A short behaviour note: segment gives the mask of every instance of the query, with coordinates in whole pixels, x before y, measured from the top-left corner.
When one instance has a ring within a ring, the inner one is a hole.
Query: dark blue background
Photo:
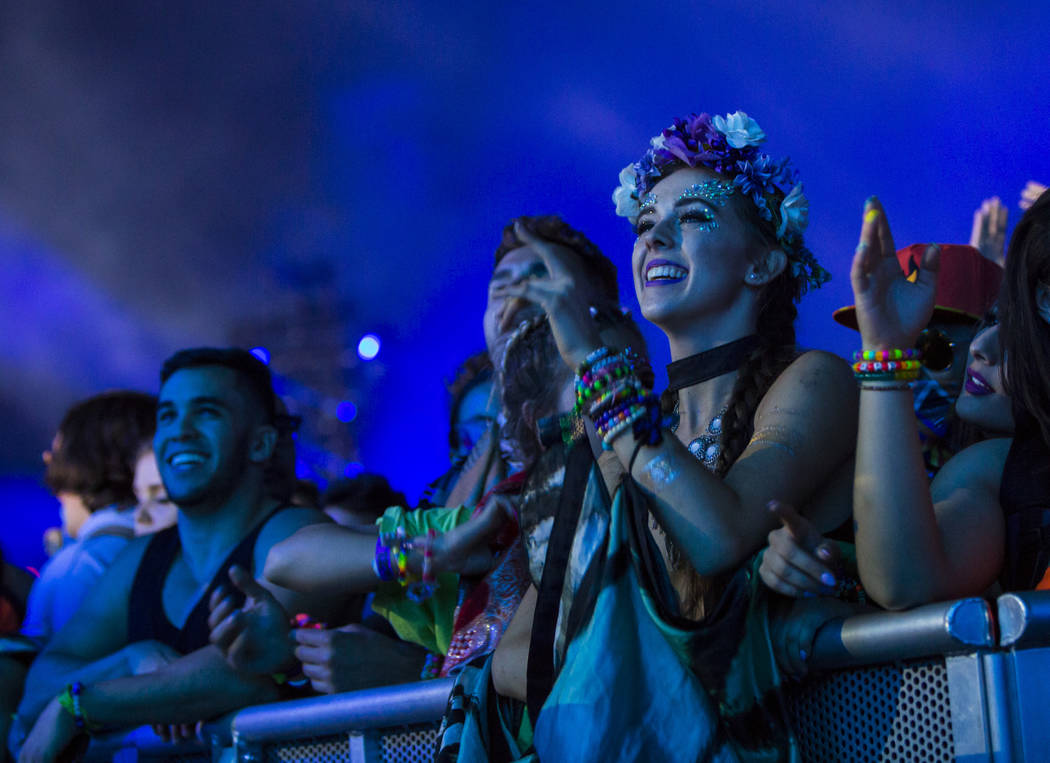
[[[444,381],[467,354],[482,347],[480,320],[491,257],[502,224],[517,214],[556,212],[587,232],[621,267],[628,262],[632,235],[609,201],[618,173],[675,114],[746,110],[766,129],[770,153],[793,157],[811,201],[810,246],[836,278],[804,301],[799,326],[802,342],[846,353],[856,336],[830,322],[831,309],[851,302],[847,273],[864,198],[878,193],[888,210],[898,245],[919,241],[966,242],[973,210],[986,196],[1001,195],[1016,221],[1018,192],[1029,178],[1050,182],[1047,30],[1050,14],[1046,3],[865,3],[771,2],[439,3],[426,0],[77,3],[22,0],[0,8],[0,528],[0,546],[17,561],[40,563],[39,531],[58,520],[56,506],[39,485],[41,453],[70,402],[109,387],[154,388],[160,360],[181,346],[228,342],[320,295],[336,305],[348,348],[366,331],[382,337],[382,352],[369,366],[346,361],[358,417],[349,426],[356,460],[413,496],[446,465]],[[649,331],[654,357],[666,362],[663,338]],[[635,302],[628,278],[620,285],[626,306]]]

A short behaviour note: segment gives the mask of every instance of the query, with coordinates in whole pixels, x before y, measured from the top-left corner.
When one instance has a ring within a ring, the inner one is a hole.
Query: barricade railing
[[[905,612],[877,612],[831,621],[818,631],[807,663],[812,671],[806,681],[786,686],[788,708],[804,761],[979,761],[1050,760],[1050,719],[1045,686],[1050,673],[1050,591],[1002,595],[994,604],[979,598],[927,605]],[[145,730],[92,744],[89,760],[102,760],[106,750],[118,753],[116,760],[248,761],[325,761],[414,763],[433,759],[439,722],[453,682],[451,678],[252,707],[233,715],[224,737],[219,723],[209,727],[207,743],[171,748]]]
[[[243,710],[234,717],[232,727],[233,745],[237,760],[254,763],[260,761],[343,761],[355,763],[412,763],[432,760],[437,745],[437,732],[453,683],[453,679],[440,679],[261,706]]]
[[[993,609],[985,599],[974,598],[923,606],[904,612],[877,612],[831,621],[818,631],[808,663],[812,674],[803,682],[787,686],[785,692],[803,760],[808,762],[871,761],[891,760],[954,761],[986,760],[994,748],[983,671],[983,656],[996,647]]]

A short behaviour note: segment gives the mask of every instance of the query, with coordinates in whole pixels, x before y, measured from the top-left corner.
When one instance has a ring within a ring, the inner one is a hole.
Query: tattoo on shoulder
[[[679,472],[663,454],[659,454],[646,464],[644,470],[654,485],[660,488],[664,488],[673,482],[678,476]]]
[[[757,446],[767,446],[778,447],[786,451],[791,455],[795,455],[799,437],[791,429],[781,426],[767,426],[756,430],[749,442],[748,447]]]

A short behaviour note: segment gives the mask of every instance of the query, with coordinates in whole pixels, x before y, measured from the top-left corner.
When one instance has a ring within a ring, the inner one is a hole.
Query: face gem
[[[701,183],[694,184],[688,188],[678,197],[678,201],[697,199],[705,201],[720,207],[724,206],[735,191],[734,183],[718,180],[708,180]]]

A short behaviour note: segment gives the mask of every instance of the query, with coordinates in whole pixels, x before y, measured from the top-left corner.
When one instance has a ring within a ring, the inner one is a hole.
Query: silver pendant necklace
[[[706,430],[687,444],[688,450],[710,470],[714,469],[721,451],[721,437],[723,429],[723,419],[729,407],[725,405],[709,422]],[[674,419],[671,428],[672,432],[676,432],[680,422],[679,409],[677,400],[674,409]]]

